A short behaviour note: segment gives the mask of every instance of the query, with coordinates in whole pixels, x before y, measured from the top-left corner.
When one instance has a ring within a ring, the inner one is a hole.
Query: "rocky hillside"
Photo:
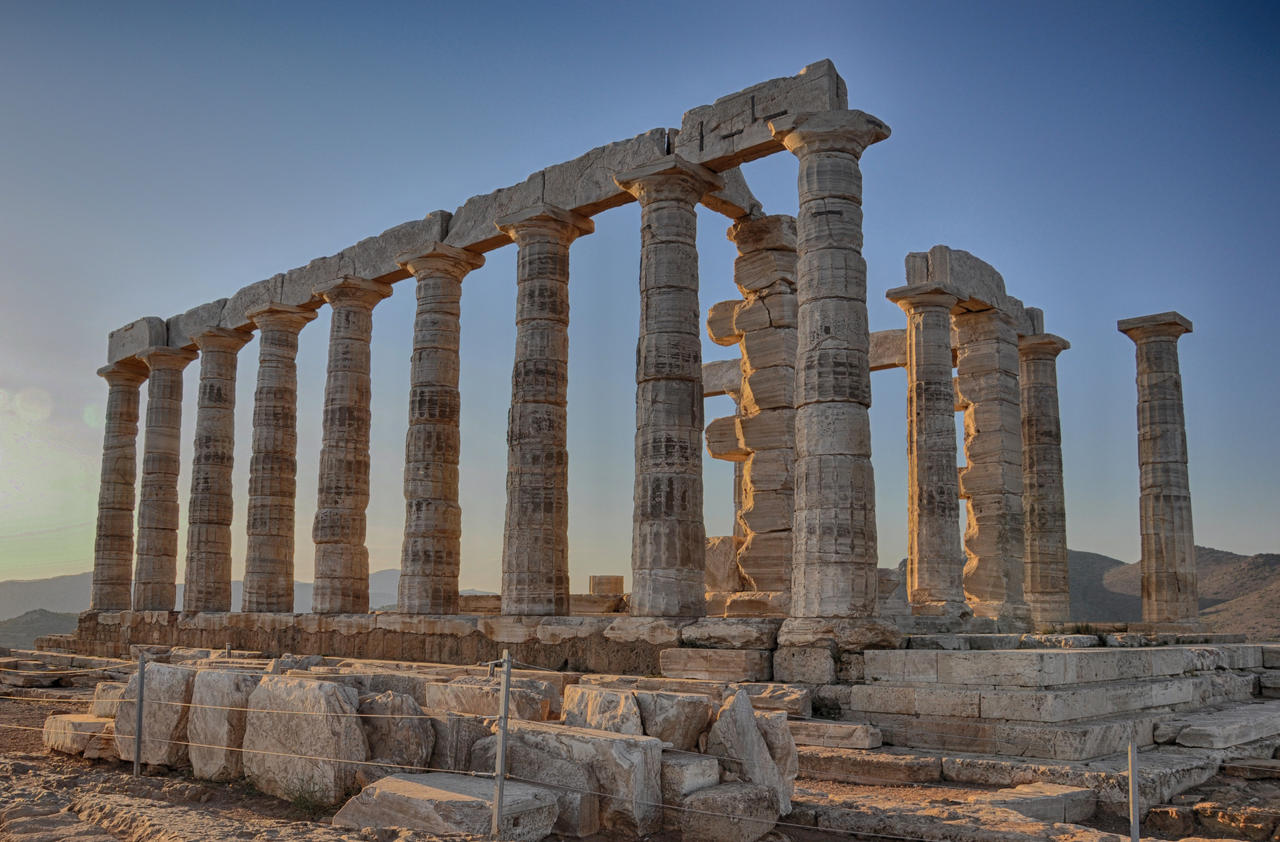
[[[9,648],[28,649],[32,647],[35,638],[42,635],[73,632],[76,628],[77,613],[57,613],[41,609],[36,609],[6,620],[0,620],[0,647]]]

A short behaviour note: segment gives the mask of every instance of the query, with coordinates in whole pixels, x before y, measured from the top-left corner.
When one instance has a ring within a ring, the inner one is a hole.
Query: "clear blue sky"
[[[1270,3],[709,3],[648,7],[631,4],[43,3],[0,2],[0,281],[6,314],[0,334],[0,580],[90,569],[105,386],[96,376],[109,330],[144,315],[169,316],[438,208],[447,209],[601,144],[679,122],[683,110],[828,57],[848,81],[850,103],[890,123],[894,135],[863,158],[871,328],[902,327],[902,314],[881,296],[903,281],[903,255],[941,242],[974,252],[1001,270],[1013,295],[1045,310],[1048,328],[1074,344],[1060,360],[1070,546],[1133,560],[1137,557],[1137,484],[1132,343],[1114,330],[1116,319],[1177,308],[1197,326],[1182,346],[1197,541],[1238,552],[1280,551],[1277,351],[1280,109],[1280,16]],[[570,409],[572,573],[578,591],[589,574],[628,571],[639,218],[634,204],[597,217],[597,233],[573,245]],[[466,281],[463,306],[463,586],[496,589],[503,509],[504,437],[514,336],[514,248],[502,249]],[[403,510],[400,489],[413,297],[407,282],[375,311],[373,492],[369,539],[374,569],[398,566]],[[905,379],[900,371],[874,375],[873,428],[882,564],[905,555]],[[299,578],[308,578],[327,322],[324,314],[301,337]],[[703,307],[735,295],[724,218],[700,214]],[[768,212],[795,212],[794,159],[782,154],[745,168]],[[239,576],[256,342],[241,353],[236,548]],[[708,459],[708,533],[730,531],[730,467]],[[190,366],[183,436],[189,454],[197,367]],[[726,358],[728,350],[706,343],[705,358]],[[728,411],[719,398],[707,418]]]

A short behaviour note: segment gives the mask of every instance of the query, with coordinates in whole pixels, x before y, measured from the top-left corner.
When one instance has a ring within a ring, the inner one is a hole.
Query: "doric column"
[[[250,332],[213,328],[192,337],[200,353],[200,372],[189,505],[183,612],[231,611],[231,523],[233,510],[232,479],[235,430],[234,417],[237,353],[252,337]]]
[[[709,170],[673,155],[654,164],[614,177],[619,186],[637,198],[641,204],[640,331],[637,352],[637,419],[633,525],[631,614],[635,616],[702,616],[705,612],[705,529],[703,517],[702,452],[703,409],[696,231],[696,205],[705,194],[722,188],[722,180]]]
[[[952,376],[951,313],[959,298],[943,288],[932,284],[899,287],[888,291],[886,297],[900,306],[906,316],[908,496],[908,557],[906,577],[907,595],[914,615],[958,617],[967,612],[963,587],[964,555],[960,539],[954,386]]]
[[[248,495],[247,546],[241,611],[291,613],[294,608],[294,545],[297,457],[297,371],[296,360],[300,330],[317,316],[316,312],[288,305],[274,303],[246,314],[259,330],[259,358],[253,417],[253,434]]]
[[[159,346],[144,350],[138,356],[149,368],[142,479],[138,515],[137,557],[134,584],[133,610],[138,611],[152,610],[173,611],[176,600],[177,535],[179,525],[178,480],[180,469],[180,433],[184,367],[196,357],[195,351]]]
[[[565,615],[569,613],[568,533],[568,453],[566,444],[569,323],[569,245],[576,237],[594,231],[592,220],[550,205],[540,205],[495,222],[518,245],[516,325],[517,331],[507,438],[508,448],[507,496],[502,558],[501,612],[505,615]]]
[[[90,610],[101,611],[129,610],[131,603],[130,593],[132,577],[134,513],[136,478],[136,444],[139,415],[139,387],[147,379],[148,367],[135,359],[126,359],[100,369],[96,372],[107,381],[109,389],[107,399]]]
[[[460,565],[461,510],[459,504],[459,360],[461,283],[466,274],[484,264],[483,256],[437,242],[418,252],[398,256],[398,263],[415,276],[417,299],[410,378],[409,424],[406,438],[404,488],[406,515],[398,590],[398,610],[403,613],[454,614],[458,612],[458,581]]]
[[[866,306],[866,265],[863,259],[860,156],[866,147],[889,136],[889,127],[859,110],[783,116],[771,124],[773,133],[799,160],[799,211],[797,219],[797,276],[798,328],[795,370],[795,461],[791,617],[810,619],[869,617],[875,615],[878,577],[874,490],[868,410],[871,402],[869,367],[869,334]]]
[[[332,307],[328,366],[325,390],[317,508],[313,529],[315,545],[315,585],[313,595],[314,613],[362,613],[368,611],[368,555],[365,538],[370,471],[370,345],[373,307],[392,292],[390,284],[345,275],[315,289]]]
[[[1020,337],[1019,348],[1023,443],[1023,493],[1025,540],[1025,576],[1024,591],[1033,624],[1038,625],[1067,622],[1070,618],[1066,517],[1062,467],[1061,436],[1056,366],[1057,355],[1071,346],[1066,340],[1051,333]]]
[[[1011,630],[1029,627],[1029,613],[1024,598],[1024,534],[1021,401],[1017,331],[1008,316],[994,309],[956,314],[957,371],[956,390],[965,412],[965,466],[960,472],[961,494],[967,501],[968,523],[964,537],[967,560],[964,570],[964,589],[975,615],[1003,621]]]
[[[1199,608],[1195,549],[1188,475],[1184,412],[1177,343],[1182,334],[1192,332],[1192,323],[1179,313],[1170,312],[1118,321],[1118,328],[1136,343],[1138,452],[1139,458],[1142,597],[1143,619],[1145,623],[1186,626],[1198,625]]]

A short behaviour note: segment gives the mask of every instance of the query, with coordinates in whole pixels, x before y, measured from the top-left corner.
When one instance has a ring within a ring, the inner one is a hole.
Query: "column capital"
[[[614,180],[618,187],[632,195],[643,204],[666,199],[682,199],[692,204],[699,202],[708,194],[723,189],[724,183],[721,177],[707,168],[673,154],[640,167],[615,175]]]
[[[152,346],[139,352],[136,357],[147,365],[150,371],[163,370],[172,370],[181,371],[192,361],[196,359],[198,353],[193,350],[163,346]]]
[[[391,295],[392,289],[390,284],[349,275],[345,275],[316,285],[314,292],[322,297],[332,306],[342,304],[359,306],[370,309],[383,299]]]
[[[209,328],[192,336],[192,341],[201,352],[213,350],[230,351],[237,351],[250,341],[253,337],[253,332],[223,328]]]
[[[938,307],[945,308],[950,312],[962,297],[961,293],[944,284],[926,283],[896,287],[886,291],[885,296],[888,300],[896,304],[906,313],[910,313],[919,308],[928,307]]]
[[[873,116],[859,110],[838,110],[784,115],[768,122],[774,137],[794,154],[813,152],[846,152],[858,157],[868,146],[888,138],[892,132],[887,125]]]
[[[1019,337],[1019,354],[1025,358],[1033,358],[1054,359],[1063,351],[1071,347],[1070,343],[1063,338],[1052,334],[1037,334]]]
[[[134,358],[126,358],[98,369],[96,373],[107,381],[110,386],[138,386],[145,382],[149,373],[148,366],[141,360]]]
[[[1171,311],[1146,316],[1124,319],[1117,322],[1117,329],[1136,343],[1158,338],[1171,338],[1177,340],[1182,334],[1192,332],[1193,328],[1191,321],[1176,311]]]
[[[438,241],[432,241],[421,248],[400,253],[395,257],[396,263],[419,279],[424,275],[440,273],[460,279],[468,273],[484,265],[485,259],[483,255]]]
[[[554,205],[540,203],[494,221],[495,226],[520,246],[527,239],[552,239],[566,244],[570,243],[579,236],[593,233],[595,229],[594,223],[591,219]]]
[[[309,322],[318,317],[317,311],[276,302],[272,302],[264,306],[247,312],[246,316],[259,330],[281,329],[293,332],[298,332]]]
[[[752,217],[736,220],[726,231],[727,238],[736,245],[740,255],[765,250],[778,250],[795,251],[797,247],[797,224],[795,216],[785,215],[770,215],[758,217]]]

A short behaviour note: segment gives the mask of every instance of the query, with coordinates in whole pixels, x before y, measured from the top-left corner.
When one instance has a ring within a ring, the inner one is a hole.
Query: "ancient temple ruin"
[[[880,119],[848,107],[845,83],[826,61],[685,112],[679,129],[656,129],[537,172],[520,184],[471,198],[454,212],[438,211],[168,319],[144,317],[111,333],[104,377],[109,387],[92,595],[78,638],[86,648],[115,652],[135,642],[233,643],[260,649],[279,634],[299,647],[308,628],[322,647],[349,636],[350,655],[368,655],[378,635],[360,638],[359,629],[442,637],[483,626],[493,642],[533,643],[613,629],[619,641],[667,639],[645,630],[704,617],[781,617],[780,638],[795,646],[928,632],[996,633],[1059,629],[1069,618],[1066,531],[1055,359],[1070,343],[1046,331],[1044,313],[1013,296],[995,268],[966,252],[941,245],[905,256],[905,284],[883,293],[904,311],[905,329],[869,332],[862,242],[861,157],[891,133]],[[569,588],[566,414],[569,250],[576,239],[593,234],[592,217],[634,200],[642,207],[631,587],[624,615],[572,616]],[[499,615],[480,619],[459,601],[459,326],[461,286],[489,250],[517,248],[516,317]],[[1152,630],[1196,628],[1195,574],[1176,339],[1191,323],[1175,313],[1119,322],[1138,348],[1144,618]],[[369,484],[371,313],[397,283],[411,279],[417,294],[405,452],[405,521],[396,612],[370,613],[365,521]],[[906,368],[909,550],[903,606],[892,607],[878,565],[870,420],[872,371]],[[298,333],[327,305],[332,311],[321,452],[297,453]],[[739,298],[703,309],[699,300],[695,210],[700,203],[728,217]],[[295,499],[297,460],[319,458],[313,614],[292,613]],[[703,515],[704,397],[731,395],[736,413],[705,425],[705,448],[735,465],[735,535],[707,538]],[[799,216],[770,215],[751,194],[738,165],[782,151],[798,159]],[[183,369],[200,360],[182,605],[175,605]],[[234,442],[236,356],[257,331],[259,360],[250,443]],[[243,603],[231,605],[232,528],[247,531]],[[718,344],[738,347],[739,359],[702,364],[702,330]],[[235,452],[251,461],[248,489],[232,487]],[[249,496],[247,524],[232,524],[233,497]],[[963,410],[963,467],[958,467],[956,416]]]

